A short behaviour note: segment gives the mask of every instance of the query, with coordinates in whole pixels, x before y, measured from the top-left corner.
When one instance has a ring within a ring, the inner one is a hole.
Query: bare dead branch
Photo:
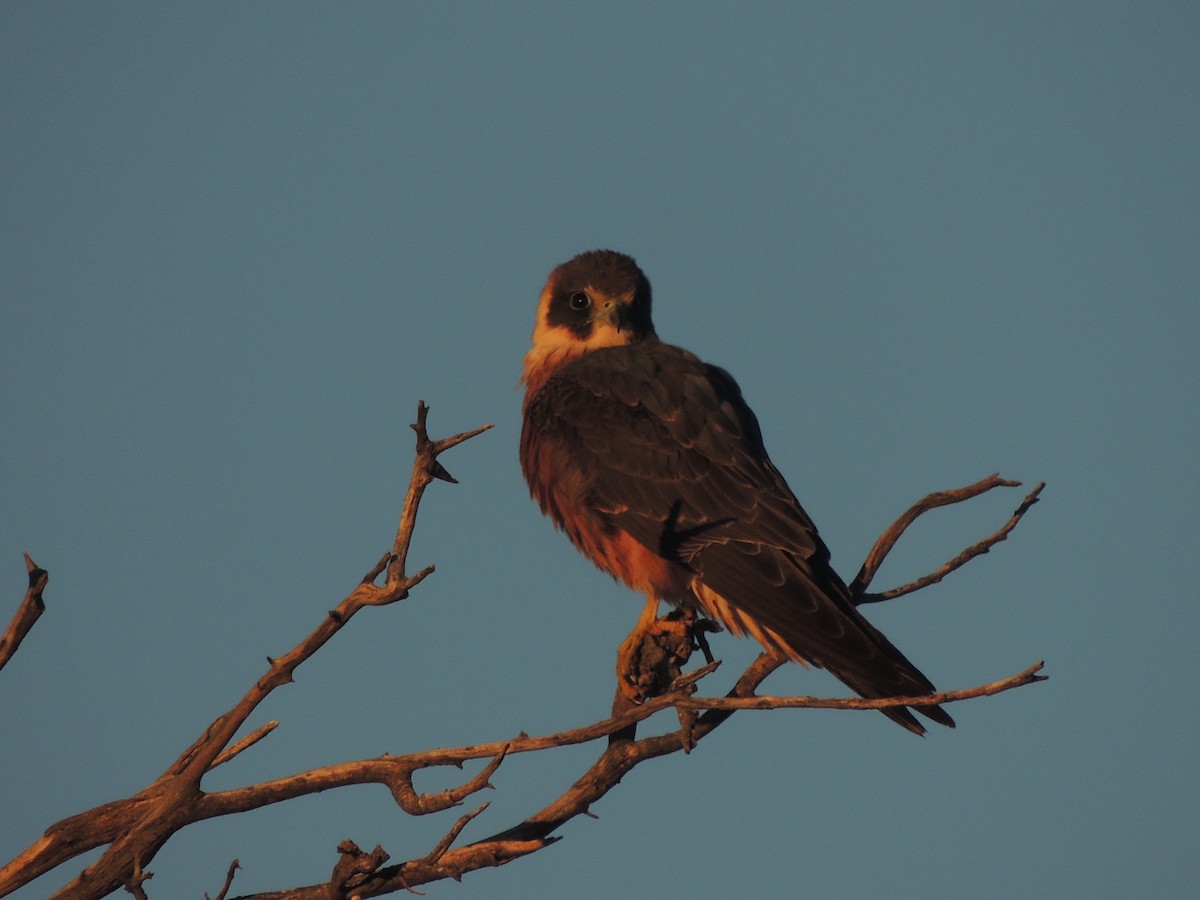
[[[457,854],[447,849],[468,822],[487,806],[461,818],[430,855],[378,872],[376,878],[362,882],[355,891],[360,897],[378,896],[448,877],[456,877],[480,867],[502,864],[519,855],[527,855],[552,842],[551,833],[577,815],[590,815],[589,807],[615,786],[627,772],[643,761],[687,749],[688,736],[684,727],[664,735],[614,744],[562,795],[543,810],[511,829],[468,846],[474,852]],[[672,705],[706,711],[691,725],[691,741],[696,741],[710,733],[738,709],[823,708],[870,709],[921,702],[945,703],[996,694],[1042,680],[1040,663],[1008,678],[966,690],[942,692],[932,697],[875,700],[752,696],[755,689],[783,660],[764,652],[750,666],[725,698],[688,697],[686,690],[647,701],[644,708],[588,727],[536,738],[518,738],[507,743],[508,752],[526,752],[579,742],[586,731],[590,740],[625,729],[634,720],[641,720]],[[410,771],[427,764],[488,757],[496,745],[478,745],[361,762],[400,764]],[[293,893],[253,895],[255,900],[271,897],[319,897],[327,886],[313,885]]]
[[[997,694],[1036,682],[1047,680],[1047,676],[1038,674],[1044,666],[1044,661],[1039,661],[1021,672],[1006,678],[973,688],[938,692],[919,696],[867,699],[858,697],[844,698],[821,698],[806,696],[773,697],[769,696],[713,698],[685,697],[677,701],[676,705],[684,708],[718,710],[758,710],[803,708],[875,710],[900,706],[914,706],[949,703]]]
[[[133,871],[124,886],[124,889],[138,900],[149,900],[148,896],[144,888],[144,882],[152,878],[153,872],[143,872],[139,858],[134,860]]]
[[[239,860],[235,858],[231,863],[227,871],[226,877],[222,889],[214,900],[226,900],[227,893],[231,887],[236,871],[241,868]],[[205,900],[212,900],[205,891]]]
[[[726,721],[734,712],[730,710],[707,710],[692,723],[668,734],[636,740],[631,739],[611,742],[597,761],[565,792],[541,810],[517,825],[477,843],[482,846],[513,841],[549,841],[551,833],[578,815],[591,816],[590,807],[616,785],[630,770],[643,761],[683,750],[689,745],[693,746]],[[762,681],[785,662],[781,657],[764,652],[754,660],[726,696],[731,697],[750,697]],[[682,695],[649,699],[644,705],[661,707],[677,699],[685,699]],[[627,726],[618,718],[608,720],[624,730]]]
[[[423,489],[438,472],[437,455],[485,429],[468,432],[440,441],[430,441],[424,429],[428,408],[423,402],[418,405],[417,456],[397,537],[389,554],[388,581],[383,587],[364,580],[329,613],[308,637],[281,658],[269,660],[268,670],[231,710],[213,722],[155,782],[131,798],[104,805],[52,825],[41,838],[0,871],[0,897],[90,848],[108,845],[102,856],[54,896],[56,900],[101,897],[131,882],[135,872],[150,861],[169,837],[181,828],[204,817],[200,782],[256,707],[276,688],[292,681],[295,669],[312,656],[363,607],[383,605],[408,596],[408,591],[434,570],[431,566],[408,578],[403,566]]]
[[[383,573],[392,559],[392,554],[389,552],[384,554],[376,564],[362,578],[361,583],[369,585],[374,583],[379,575]]]
[[[692,697],[684,690],[652,699],[628,713],[592,725],[539,737],[520,737],[506,742],[445,749],[329,766],[273,782],[201,796],[192,812],[195,820],[244,811],[299,796],[350,784],[377,783],[389,785],[401,806],[413,815],[434,812],[457,804],[466,793],[483,788],[506,754],[537,751],[595,740],[618,732],[671,706],[703,710],[686,735],[684,728],[659,736],[612,745],[570,789],[537,814],[516,827],[470,846],[487,846],[488,853],[443,854],[436,865],[427,856],[378,873],[378,880],[358,886],[360,896],[376,896],[508,861],[548,845],[551,833],[576,815],[590,815],[589,808],[638,763],[681,750],[703,738],[739,709],[821,708],[870,709],[921,702],[951,702],[998,693],[1041,680],[1041,663],[1011,677],[972,689],[942,692],[932,697],[865,700],[859,698],[757,697],[752,692],[784,661],[765,652],[756,659],[725,698]],[[410,794],[412,772],[429,766],[451,765],[492,756],[489,766],[462,787],[434,795]],[[254,897],[317,897],[329,884]],[[482,808],[453,829],[453,838]]]
[[[463,874],[483,868],[500,866],[555,843],[557,839],[494,842],[487,844],[476,844],[446,851],[434,863],[430,863],[424,858],[407,862],[397,867],[381,870],[379,883],[365,886],[370,891],[359,895],[363,897],[381,896],[402,889],[413,892],[417,886],[451,878],[460,881]]]
[[[548,845],[555,840],[511,841],[480,843],[456,850],[449,849],[466,825],[489,807],[486,803],[472,812],[460,817],[428,854],[388,868],[379,868],[388,855],[377,846],[371,855],[365,854],[351,841],[345,840],[338,845],[339,863],[330,882],[282,891],[247,895],[234,900],[327,900],[330,896],[343,897],[347,888],[353,887],[352,896],[364,898],[379,896],[403,890],[418,895],[424,894],[415,888],[419,885],[448,878],[460,879],[462,875],[475,869],[500,865]]]
[[[439,862],[468,823],[487,809],[489,803],[485,803],[473,811],[459,818],[454,825],[432,850],[429,854],[422,858],[423,863],[430,866],[435,865]]]
[[[576,815],[589,815],[589,807],[612,788],[634,767],[644,761],[686,749],[687,740],[697,742],[718,727],[737,709],[769,709],[790,707],[817,706],[824,708],[877,708],[884,705],[906,705],[903,698],[862,702],[879,705],[857,706],[858,698],[842,700],[819,700],[815,698],[761,698],[751,696],[758,685],[784,661],[778,657],[764,652],[750,665],[725,699],[679,697],[675,703],[707,710],[692,726],[690,735],[685,735],[684,729],[635,741],[612,744],[590,769],[580,777],[572,787],[548,806],[518,825],[482,842],[544,839]],[[949,691],[938,695],[933,702],[948,702],[993,694],[1046,679],[1039,674],[1041,662],[1010,678],[964,691]],[[916,702],[931,702],[926,696]]]
[[[999,487],[1018,487],[1021,482],[1003,479],[996,473],[960,489],[931,493],[912,506],[880,536],[858,573],[849,586],[856,605],[879,602],[903,595],[937,582],[973,558],[988,552],[991,546],[1005,539],[1030,507],[1035,503],[1045,484],[1041,483],[1026,497],[1005,526],[989,537],[971,546],[934,572],[907,585],[881,593],[869,594],[867,589],[884,560],[910,525],[922,514],[936,508],[965,501]]]
[[[757,696],[758,686],[785,661],[767,652],[759,655],[724,697],[697,697],[697,683],[718,667],[704,647],[710,663],[686,675],[671,667],[661,696],[654,696],[594,724],[539,737],[519,736],[510,740],[342,763],[232,790],[205,794],[199,786],[204,774],[266,737],[276,723],[268,723],[231,746],[230,741],[260,702],[275,688],[292,681],[293,673],[365,606],[382,606],[401,600],[434,569],[430,566],[408,576],[406,560],[423,491],[433,479],[455,481],[437,459],[439,454],[491,427],[487,426],[433,442],[426,432],[427,407],[421,402],[414,426],[418,446],[394,545],[308,637],[281,658],[269,660],[268,670],[233,709],[215,721],[162,776],[138,794],[62,820],[0,872],[0,897],[89,848],[109,845],[102,857],[55,897],[98,897],[123,886],[136,896],[145,896],[143,867],[178,829],[204,819],[246,811],[307,794],[351,784],[376,783],[387,787],[406,814],[425,815],[460,805],[467,796],[492,786],[490,780],[508,754],[533,752],[608,738],[606,749],[570,788],[523,822],[483,840],[456,849],[452,845],[487,804],[460,818],[426,855],[387,867],[388,854],[379,846],[366,853],[351,841],[340,843],[330,882],[263,894],[242,900],[325,900],[332,897],[376,897],[451,877],[525,857],[558,840],[552,833],[576,815],[592,816],[590,807],[641,762],[689,749],[740,710],[800,708],[873,709],[952,702],[991,695],[1043,680],[1040,663],[1006,679],[973,688],[916,697],[876,699]],[[1006,537],[1037,498],[1043,484],[1032,491],[1005,526],[921,580],[881,595],[865,593],[883,559],[910,524],[925,511],[979,495],[996,487],[1017,485],[994,475],[966,488],[932,494],[908,510],[877,542],[854,583],[857,602],[876,602],[930,585]],[[415,771],[488,759],[478,774],[447,790],[420,795],[412,786]],[[677,730],[637,739],[637,724],[670,707],[680,716]],[[239,864],[234,860],[218,900],[224,900]]]
[[[1032,505],[1037,502],[1039,494],[1045,485],[1042,481],[1026,497],[1006,524],[995,533],[966,549],[932,573],[905,585],[877,594],[862,594],[858,600],[858,604],[880,602],[904,595],[939,582],[948,574],[959,568],[974,558],[987,553],[993,545],[1005,539]]]
[[[341,842],[338,847],[339,859],[330,881],[330,886],[338,891],[337,896],[345,896],[348,892],[355,896],[361,896],[358,889],[373,878],[380,868],[391,857],[377,844],[370,853],[362,851],[353,841],[348,839]]]
[[[499,751],[482,771],[463,785],[434,794],[417,794],[412,785],[412,773],[418,767],[400,766],[398,777],[392,786],[393,796],[401,807],[411,815],[422,815],[443,810],[460,805],[464,798],[480,790],[492,788],[489,779],[499,767],[509,750],[507,745]]]
[[[216,757],[211,765],[210,770],[232,759],[270,734],[279,724],[278,720],[272,720],[257,729],[233,745],[227,748]]]
[[[23,640],[45,609],[43,593],[48,581],[48,572],[36,565],[26,552],[24,558],[28,576],[28,588],[22,601],[0,640],[0,670],[4,667],[14,654]]]
[[[410,426],[417,435],[416,456],[407,494],[404,502],[388,569],[388,585],[404,583],[408,549],[411,543],[417,513],[425,488],[436,478],[453,483],[457,483],[438,461],[438,456],[443,452],[493,427],[490,423],[479,428],[437,441],[430,440],[426,428],[426,422],[429,409],[423,401],[418,404],[417,421]],[[433,571],[430,566],[420,577]]]
[[[466,873],[480,869],[499,866],[555,843],[557,838],[544,840],[513,841],[496,841],[475,844],[446,851],[432,864],[425,857],[414,859],[401,864],[379,869],[355,885],[351,896],[358,898],[370,898],[403,891],[419,895],[418,886],[451,878],[458,880]],[[279,891],[273,891],[241,896],[232,900],[326,900],[347,896],[338,885],[329,882]]]

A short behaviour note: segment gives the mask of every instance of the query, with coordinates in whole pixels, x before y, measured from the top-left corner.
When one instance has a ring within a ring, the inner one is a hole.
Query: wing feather
[[[582,473],[582,502],[601,512],[643,546],[686,568],[700,586],[698,600],[712,592],[761,628],[778,635],[790,655],[824,667],[865,697],[930,694],[934,686],[851,604],[848,589],[829,563],[829,553],[816,528],[766,454],[758,423],[731,376],[676,346],[655,342],[595,350],[559,367],[531,399],[523,442],[545,441],[567,455],[572,471]],[[905,708],[884,711],[911,730],[924,731]],[[937,706],[913,707],[936,721],[952,725],[950,717]]]

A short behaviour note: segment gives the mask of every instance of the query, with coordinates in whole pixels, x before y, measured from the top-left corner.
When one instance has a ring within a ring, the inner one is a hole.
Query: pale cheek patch
[[[582,346],[590,350],[604,347],[621,346],[631,343],[631,336],[620,331],[608,322],[602,321],[594,323],[592,333],[586,341],[581,342]]]
[[[522,382],[536,389],[556,367],[582,354],[601,348],[628,345],[631,341],[631,335],[623,333],[607,322],[596,322],[587,340],[581,340],[568,329],[546,323],[543,311],[533,332],[531,349],[527,352],[524,362]]]
[[[567,328],[546,323],[544,317],[540,317],[532,334],[532,348],[544,354],[563,348],[570,348],[578,352],[584,352],[605,347],[625,345],[631,343],[631,335],[618,330],[608,322],[602,321],[595,322],[587,339],[581,339]]]

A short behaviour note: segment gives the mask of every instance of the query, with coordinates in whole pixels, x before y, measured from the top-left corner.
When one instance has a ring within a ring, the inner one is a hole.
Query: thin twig
[[[241,868],[239,860],[235,858],[231,863],[227,871],[226,877],[222,889],[214,900],[225,900],[225,899],[234,879],[236,871]],[[205,891],[205,900],[210,900],[209,895]]]
[[[278,720],[273,720],[268,722],[220,753],[213,761],[210,770],[232,759],[270,734],[279,724]]]
[[[855,597],[856,606],[886,601],[915,591],[939,582],[947,575],[961,567],[974,558],[987,553],[992,546],[1006,539],[1025,514],[1037,501],[1046,483],[1040,482],[1024,499],[1004,526],[996,532],[964,550],[952,559],[933,572],[905,585],[879,593],[861,593]],[[1018,482],[1005,482],[1005,486],[1020,484]]]
[[[874,710],[896,707],[944,704],[986,696],[991,696],[1026,685],[1047,680],[1048,676],[1038,674],[1044,666],[1044,661],[1039,661],[1021,672],[1003,679],[968,689],[952,690],[917,696],[866,699],[858,697],[844,698],[822,698],[807,696],[766,696],[711,698],[699,697],[683,697],[674,704],[686,708],[716,710],[762,710],[804,708]]]
[[[885,559],[907,528],[922,514],[936,508],[965,501],[999,487],[1018,487],[1021,482],[1004,479],[996,473],[975,483],[958,489],[931,493],[906,510],[878,539],[849,587],[856,604],[875,602],[891,598],[882,594],[867,595],[867,589]],[[978,555],[1006,536],[1036,499],[1045,483],[1041,483],[1026,499],[1010,523],[990,538],[973,546],[934,574],[939,579],[974,557],[968,553],[986,543],[984,548],[972,555]],[[890,594],[895,597],[919,588],[906,585],[902,592]],[[963,560],[952,566],[961,556]]]
[[[282,657],[270,661],[270,667],[240,703],[219,719],[151,786],[129,798],[99,807],[51,826],[46,835],[0,872],[0,896],[87,849],[110,844],[100,860],[56,897],[95,897],[125,885],[144,896],[142,867],[177,830],[199,820],[257,808],[297,796],[348,784],[377,783],[387,785],[404,811],[418,815],[459,805],[468,794],[491,787],[490,779],[507,754],[568,746],[628,731],[629,739],[610,743],[598,759],[567,791],[520,825],[464,847],[452,846],[468,823],[488,806],[462,817],[426,856],[381,869],[388,856],[378,845],[369,855],[344,841],[333,881],[254,897],[323,900],[334,890],[365,898],[405,890],[486,867],[494,867],[535,852],[559,839],[551,834],[569,819],[585,814],[634,767],[647,760],[687,750],[741,709],[822,708],[867,709],[951,702],[995,694],[1044,679],[1041,662],[1007,679],[970,689],[912,697],[877,699],[756,696],[757,688],[784,660],[767,652],[759,655],[724,698],[695,697],[696,682],[717,667],[713,663],[676,680],[669,692],[593,725],[535,738],[523,735],[512,740],[345,763],[239,789],[207,794],[198,787],[204,774],[264,737],[273,725],[264,726],[223,751],[260,701],[282,684],[363,606],[393,603],[434,570],[430,566],[409,577],[404,568],[422,492],[433,479],[454,481],[437,459],[438,454],[492,426],[431,442],[425,429],[428,407],[418,405],[416,461],[393,547],[307,639]],[[972,546],[931,576],[882,596],[864,593],[884,558],[907,527],[923,512],[1014,483],[993,476],[967,488],[930,495],[905,513],[879,540],[855,582],[856,602],[874,602],[930,584],[1006,537],[1041,492],[1039,484],[1001,531]],[[417,794],[411,782],[415,771],[491,757],[481,772],[457,787],[433,794]],[[631,726],[669,707],[689,711],[678,730],[634,740]],[[235,859],[218,900],[225,898],[238,863]],[[374,583],[386,571],[385,585]]]
[[[486,802],[475,810],[459,818],[454,825],[430,852],[421,860],[427,865],[433,866],[439,862],[468,823],[487,809],[490,804]]]
[[[437,477],[436,455],[485,429],[465,433],[432,443],[423,429],[428,410],[423,402],[418,406],[418,458],[422,468],[414,467],[413,482],[422,482],[417,490],[410,484],[401,524],[403,529],[393,546],[389,583],[382,587],[363,581],[329,613],[308,637],[282,657],[269,660],[269,668],[233,708],[211,724],[155,782],[132,797],[98,807],[51,825],[44,836],[0,870],[0,896],[86,851],[108,844],[102,856],[55,895],[55,899],[100,897],[130,882],[134,868],[148,863],[174,832],[205,817],[204,793],[200,789],[201,780],[258,705],[277,688],[292,681],[295,669],[310,658],[364,606],[382,605],[401,598],[432,571],[432,566],[407,579],[393,558],[406,556],[421,492],[430,477]],[[391,572],[399,572],[399,581],[391,579]],[[33,563],[27,559],[32,582]]]
[[[143,872],[140,858],[135,858],[132,872],[128,880],[124,885],[124,889],[138,900],[149,900],[148,896],[144,888],[144,883],[153,877],[153,872]]]
[[[404,583],[408,550],[410,546],[418,509],[425,489],[435,478],[452,483],[458,483],[437,459],[441,453],[493,427],[490,422],[478,428],[436,441],[430,440],[425,426],[429,409],[423,401],[419,401],[417,413],[417,421],[410,426],[417,435],[417,445],[412,474],[397,530],[388,570],[388,585]],[[417,577],[422,578],[434,569],[429,568]]]
[[[386,781],[397,804],[409,814],[415,816],[438,812],[459,805],[468,796],[481,790],[493,788],[489,780],[508,754],[510,747],[506,743],[476,776],[461,785],[434,794],[418,794],[413,787],[412,776],[415,770],[426,767],[418,763],[411,765],[405,757],[388,757],[386,762],[391,763],[393,776]]]

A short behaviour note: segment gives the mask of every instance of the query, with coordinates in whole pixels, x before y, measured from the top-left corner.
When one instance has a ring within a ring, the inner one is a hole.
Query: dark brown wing
[[[829,565],[829,553],[811,521],[765,453],[758,424],[732,377],[679,348],[655,342],[593,351],[561,366],[531,399],[526,422],[537,422],[538,440],[547,440],[571,457],[571,470],[583,476],[581,501],[656,554],[683,565],[705,585],[756,622],[780,635],[794,654],[828,670],[865,698],[932,693],[933,685],[850,603],[848,588]],[[906,708],[884,711],[909,730],[924,731]],[[914,707],[937,722],[953,726],[953,720],[938,706]]]

